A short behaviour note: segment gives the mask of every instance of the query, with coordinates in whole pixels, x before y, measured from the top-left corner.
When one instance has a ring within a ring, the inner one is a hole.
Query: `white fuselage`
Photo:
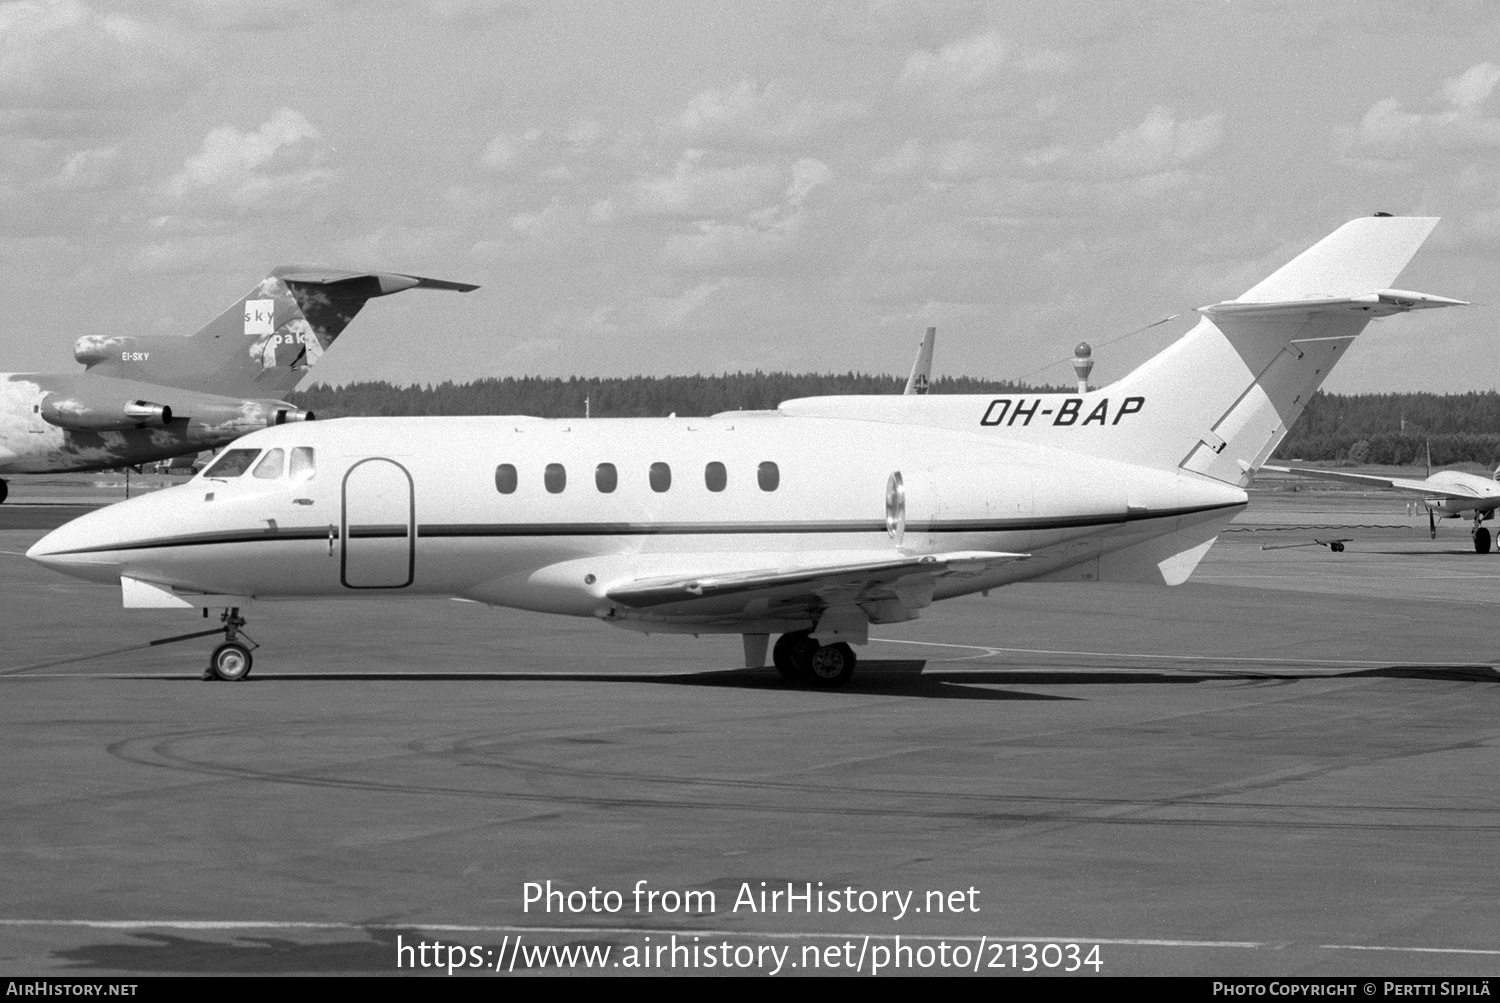
[[[738,607],[712,611],[632,613],[609,601],[613,586],[680,574],[705,575],[762,564],[772,567],[952,551],[1002,551],[1031,557],[976,577],[940,581],[929,600],[1030,578],[1181,580],[1217,533],[1246,503],[1241,489],[1194,475],[1137,467],[987,435],[871,421],[788,417],[772,413],[688,419],[543,420],[526,417],[345,419],[269,429],[239,439],[232,450],[313,449],[316,471],[308,478],[213,477],[213,466],[188,483],[98,511],[55,530],[29,555],[67,573],[113,583],[124,576],[172,589],[177,595],[266,599],[321,596],[444,595],[555,613],[600,617],[643,629],[780,630],[797,626]],[[905,527],[888,521],[886,486],[895,471],[905,481]],[[1160,538],[1186,539],[1122,564],[1109,558]],[[1197,555],[1175,579],[1165,563],[1181,550]],[[197,598],[197,605],[227,605],[227,601]]]
[[[1473,512],[1490,513],[1500,504],[1500,483],[1493,479],[1461,471],[1438,471],[1423,482],[1434,494],[1445,493],[1441,496],[1428,498],[1426,502],[1427,506],[1440,512],[1446,517],[1458,518]],[[1474,497],[1454,496],[1458,493]]]

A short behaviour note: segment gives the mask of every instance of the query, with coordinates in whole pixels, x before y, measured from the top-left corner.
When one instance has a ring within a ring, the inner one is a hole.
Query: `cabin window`
[[[615,491],[618,481],[617,469],[613,463],[600,463],[596,468],[595,475],[596,487],[600,493],[611,493]]]
[[[666,492],[671,486],[671,470],[669,464],[662,462],[651,463],[649,474],[649,480],[652,490],[659,493]]]
[[[515,492],[518,485],[518,474],[515,466],[507,463],[497,466],[495,473],[495,484],[498,492],[507,495]]]
[[[563,492],[566,486],[566,471],[564,465],[557,463],[551,463],[546,466],[544,472],[544,482],[546,490],[553,494],[558,494]]]
[[[313,447],[294,447],[291,452],[289,469],[288,473],[291,480],[298,482],[312,479],[315,473],[315,451]]]
[[[775,491],[779,485],[779,469],[777,463],[770,461],[764,461],[759,464],[757,474],[758,483],[761,490],[768,492]]]
[[[238,477],[248,470],[256,457],[261,453],[259,449],[231,449],[224,452],[204,473],[204,477],[225,478]]]
[[[281,476],[284,462],[284,449],[276,448],[266,452],[263,457],[253,470],[253,477],[261,479],[276,479]]]
[[[720,492],[725,489],[727,482],[727,472],[724,464],[716,460],[707,464],[705,468],[705,483],[708,489],[713,492]]]

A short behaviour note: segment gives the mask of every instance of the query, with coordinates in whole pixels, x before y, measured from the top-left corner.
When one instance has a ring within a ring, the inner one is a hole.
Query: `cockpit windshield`
[[[306,482],[315,476],[315,450],[311,447],[295,447],[290,450],[289,463],[286,449],[274,448],[266,451],[244,448],[225,450],[200,476],[207,478],[225,479],[238,477],[253,469],[252,477],[264,480],[288,479],[293,482]]]
[[[282,475],[284,462],[284,450],[279,448],[268,450],[265,455],[255,467],[253,473],[253,477],[261,479],[276,479]]]
[[[289,475],[292,481],[305,481],[311,479],[315,473],[315,453],[313,447],[294,447],[291,452]]]
[[[257,449],[230,449],[221,454],[219,458],[202,473],[204,478],[231,478],[240,476],[246,472],[261,451]]]

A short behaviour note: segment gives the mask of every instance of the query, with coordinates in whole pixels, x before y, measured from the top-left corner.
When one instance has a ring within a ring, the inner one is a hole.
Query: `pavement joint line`
[[[1324,659],[1301,659],[1216,655],[1183,655],[1014,648],[870,637],[871,642],[970,649],[980,651],[984,654],[998,654],[1002,653],[1184,661],[1242,662],[1260,664],[1357,666],[1385,666],[1459,668],[1492,668],[1489,663],[1446,661],[1435,662],[1382,659],[1346,660]]]
[[[792,932],[780,931],[611,926],[537,926],[427,923],[361,923],[326,921],[142,920],[80,920],[0,919],[0,927],[72,927],[109,930],[164,929],[211,931],[283,929],[320,931],[396,931],[417,930],[453,933],[592,934],[607,935],[630,934],[782,939],[847,938],[865,937],[887,940],[900,936],[904,939],[927,941],[978,941],[1028,943],[1064,943],[1162,947],[1259,949],[1286,946],[1256,941],[1220,941],[1156,938],[1120,938],[954,934],[910,934],[890,932],[810,931]]]
[[[1325,944],[1317,946],[1323,949],[1334,950],[1345,950],[1383,952],[1436,953],[1482,955],[1494,956],[1500,954],[1500,950],[1492,949],[1413,947],[1347,945],[1341,944]]]

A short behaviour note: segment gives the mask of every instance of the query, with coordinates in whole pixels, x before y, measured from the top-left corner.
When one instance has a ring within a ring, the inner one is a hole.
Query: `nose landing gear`
[[[239,681],[249,675],[253,663],[252,651],[257,645],[245,634],[243,642],[239,639],[242,629],[248,623],[241,615],[238,607],[225,610],[221,616],[225,641],[213,650],[208,667],[203,674],[203,680]]]

